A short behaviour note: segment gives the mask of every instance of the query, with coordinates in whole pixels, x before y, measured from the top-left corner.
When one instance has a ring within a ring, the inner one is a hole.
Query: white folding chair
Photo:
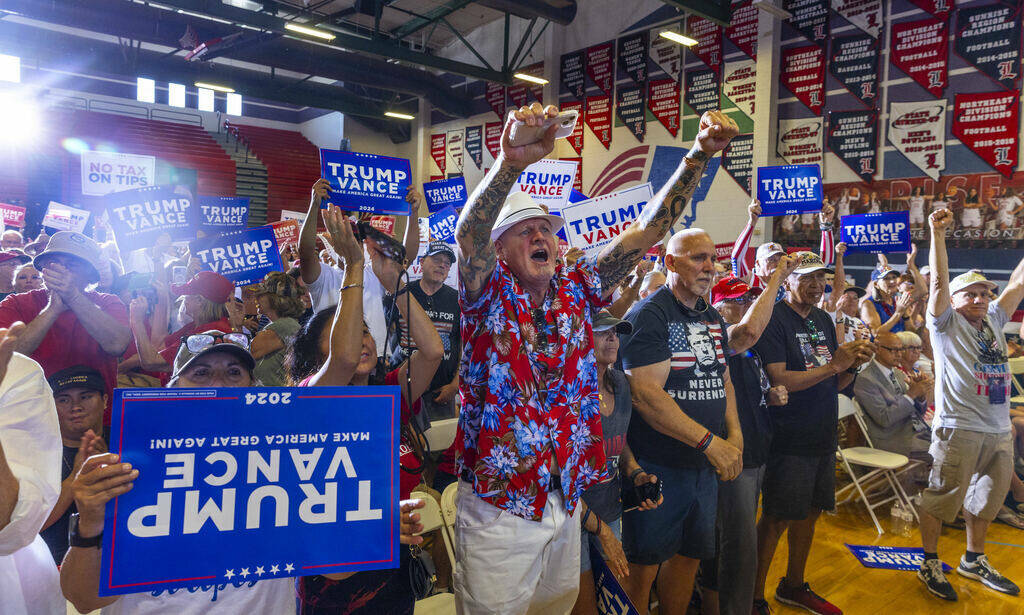
[[[449,534],[450,544],[454,549],[455,541],[454,528],[456,512],[456,497],[458,486],[457,480],[446,487],[442,494],[441,501],[441,513],[447,530]],[[451,559],[454,561],[454,554]]]
[[[417,511],[420,516],[420,522],[423,527],[421,534],[439,530],[445,546],[445,551],[449,558],[450,563],[454,565],[451,546],[439,505],[432,495],[422,492],[413,492],[410,498],[423,500],[426,504],[423,508]],[[449,615],[455,613],[454,595],[446,592],[433,595],[415,602],[414,615]]]
[[[895,475],[894,471],[908,465],[910,461],[906,456],[876,449],[872,445],[856,402],[845,395],[839,395],[839,420],[853,416],[869,445],[845,448],[837,447],[837,454],[852,482],[836,492],[837,505],[846,503],[857,498],[865,505],[880,535],[884,532],[875,512],[876,509],[892,501],[899,501],[905,506],[909,508],[917,519],[917,513]],[[868,494],[876,484],[886,481],[892,490],[892,495],[876,501],[869,499]],[[853,470],[850,464],[872,468],[859,477]]]
[[[424,433],[431,451],[435,453],[439,453],[444,451],[450,447],[455,438],[458,419],[454,418],[448,419],[432,421],[430,426]]]
[[[1010,400],[1011,404],[1018,405],[1024,405],[1024,389],[1019,378],[1024,376],[1024,357],[1010,358],[1009,363],[1011,374],[1011,378],[1013,389],[1016,394]]]

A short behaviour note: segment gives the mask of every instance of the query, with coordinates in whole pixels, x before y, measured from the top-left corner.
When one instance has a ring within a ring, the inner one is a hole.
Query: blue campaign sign
[[[851,253],[908,253],[911,249],[911,237],[909,219],[909,211],[847,215],[841,218],[840,241],[847,243],[847,251]]]
[[[328,200],[323,205],[333,204],[344,210],[376,213],[386,215],[411,215],[411,205],[405,200],[411,181],[411,167],[410,160],[370,154],[320,149],[322,176],[330,181],[331,189]]]
[[[919,569],[924,560],[923,547],[913,547],[907,548],[903,547],[854,545],[847,543],[847,547],[863,566],[870,568],[877,568],[908,571],[915,571]],[[952,568],[943,562],[942,567],[945,572],[949,572]]]
[[[193,240],[190,244],[190,250],[192,257],[199,259],[202,268],[219,273],[234,282],[236,286],[244,286],[261,281],[268,272],[283,270],[274,229],[270,226],[262,226],[236,232]]]
[[[601,615],[640,615],[608,567],[600,551],[592,542],[587,540],[585,535],[583,548],[590,548],[590,558],[595,586],[598,611]]]
[[[809,165],[789,165],[762,167],[757,168],[757,198],[760,202],[763,216],[780,216],[821,210],[823,195],[820,166],[816,164]]]
[[[424,194],[430,214],[437,212],[448,206],[452,206],[456,209],[461,209],[466,203],[468,196],[464,177],[455,177],[457,178],[443,179],[423,184]]]
[[[161,235],[167,234],[173,242],[186,240],[194,236],[190,220],[193,198],[189,190],[181,186],[155,186],[107,194],[103,197],[110,226],[114,233],[119,250],[124,254],[134,250],[154,246]]]
[[[458,220],[458,214],[453,206],[449,206],[429,216],[429,223],[430,239],[433,241],[443,241],[449,243],[454,243],[455,228]]]
[[[198,195],[196,199],[196,205],[191,208],[193,231],[201,231],[207,235],[243,230],[247,227],[249,210],[249,197],[223,197]]]
[[[157,389],[116,389],[114,394],[111,451],[139,471],[133,489],[109,502],[106,507],[99,595],[110,595],[328,573],[399,567],[399,387],[368,387]]]

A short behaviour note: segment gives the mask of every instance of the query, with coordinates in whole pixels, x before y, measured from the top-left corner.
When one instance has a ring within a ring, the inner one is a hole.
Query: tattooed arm
[[[696,137],[694,146],[684,158],[671,178],[644,208],[639,219],[602,250],[598,257],[597,266],[605,296],[610,296],[619,283],[635,266],[646,251],[665,236],[682,213],[712,156],[726,147],[731,139],[738,134],[738,127],[732,119],[720,111],[713,111],[704,114],[700,122],[700,131]]]
[[[476,299],[494,271],[497,258],[490,234],[499,212],[520,174],[526,167],[548,155],[554,149],[554,135],[558,125],[551,126],[540,142],[521,146],[512,146],[509,141],[513,118],[508,118],[501,139],[501,152],[494,166],[470,196],[459,218],[456,229],[456,239],[459,250],[459,274],[468,299],[472,301]],[[559,111],[552,105],[543,110],[538,102],[529,107],[523,107],[514,113],[514,119],[522,121],[528,126],[539,126],[546,118],[555,117]]]

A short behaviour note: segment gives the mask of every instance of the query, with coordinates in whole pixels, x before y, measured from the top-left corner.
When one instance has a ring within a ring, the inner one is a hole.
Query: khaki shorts
[[[936,428],[933,433],[929,452],[933,459],[928,486],[922,493],[921,507],[935,517],[947,522],[953,522],[961,506],[972,515],[991,522],[1003,503],[1010,486],[1011,473],[1013,469],[1013,448],[1011,433],[995,434],[951,428]]]

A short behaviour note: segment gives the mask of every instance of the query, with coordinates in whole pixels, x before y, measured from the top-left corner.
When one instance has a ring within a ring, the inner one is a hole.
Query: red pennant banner
[[[1008,92],[964,94],[956,94],[952,131],[956,137],[991,166],[1008,178],[1012,176],[1018,160],[1018,152],[1017,139],[1019,127],[1019,92]]]
[[[676,79],[662,79],[648,81],[648,107],[655,116],[673,137],[677,136],[679,127],[680,107],[680,85]]]
[[[539,102],[543,102],[543,85],[524,82],[520,81],[521,85],[516,85],[508,88],[508,93],[509,97],[516,107],[521,107],[531,103],[531,98]],[[544,74],[544,68],[543,61],[523,68],[517,71],[531,76],[543,78]]]
[[[442,175],[446,173],[446,133],[431,134],[431,156]]]
[[[574,176],[573,188],[583,194],[582,183],[582,157],[564,157],[559,160],[566,161],[573,161],[577,163],[576,172]]]
[[[503,121],[507,105],[506,94],[506,89],[503,85],[487,82],[485,92],[486,99],[492,111]]]
[[[586,61],[586,73],[602,92],[610,97],[613,91],[614,79],[615,41],[610,41],[588,48],[585,55]]]
[[[954,8],[955,4],[955,0],[909,0],[916,6],[940,19],[945,19]]]
[[[922,20],[893,24],[890,56],[894,65],[937,98],[942,98],[948,83],[948,27],[946,21],[929,18]]]
[[[580,113],[572,133],[566,138],[570,145],[577,155],[582,155],[584,139],[585,105],[583,100],[578,102],[565,102],[561,104],[560,111],[570,111],[574,110]]]
[[[782,52],[782,65],[780,73],[780,82],[791,91],[795,97],[817,115],[821,115],[824,101],[825,85],[825,57],[821,48],[816,45],[787,48]]]
[[[689,49],[710,68],[717,73],[722,61],[722,29],[718,24],[702,17],[691,15],[686,20],[688,36],[698,41],[696,46]]]
[[[587,111],[585,119],[587,125],[594,133],[605,148],[609,150],[612,137],[612,108],[610,96],[592,96],[587,98]]]
[[[756,59],[757,45],[758,19],[759,10],[750,0],[732,7],[732,15],[730,26],[725,29],[725,36],[737,47],[751,58]]]
[[[500,155],[500,143],[503,126],[503,122],[487,122],[484,128],[484,141],[486,149],[495,160]]]

